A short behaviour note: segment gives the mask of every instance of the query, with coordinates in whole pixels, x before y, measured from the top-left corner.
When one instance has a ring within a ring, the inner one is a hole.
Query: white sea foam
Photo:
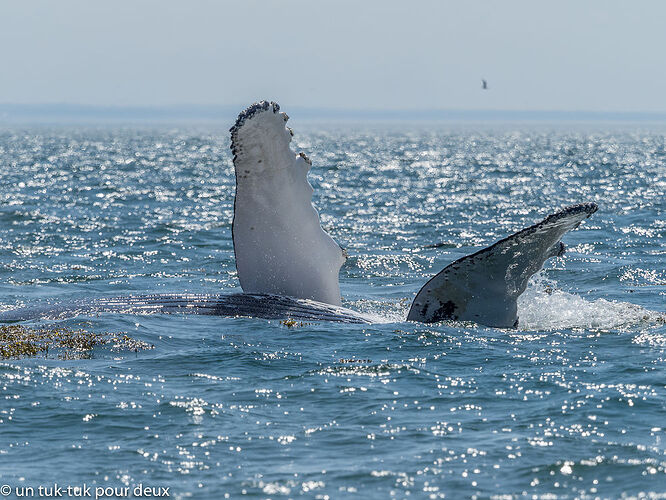
[[[602,299],[589,300],[556,288],[554,283],[540,277],[530,284],[527,290],[518,300],[519,328],[523,330],[547,330],[581,328],[598,330],[630,328],[639,325],[656,325],[663,324],[666,320],[666,314],[650,310],[632,303]]]

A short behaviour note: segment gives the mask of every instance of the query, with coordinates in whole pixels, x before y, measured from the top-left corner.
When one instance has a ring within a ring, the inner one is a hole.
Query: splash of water
[[[639,326],[654,326],[666,323],[666,314],[650,310],[632,303],[602,299],[589,300],[582,297],[556,288],[556,283],[541,276],[531,282],[526,291],[518,300],[518,311],[520,320],[519,329],[524,330],[548,330],[581,328],[585,329],[602,330],[630,329]]]

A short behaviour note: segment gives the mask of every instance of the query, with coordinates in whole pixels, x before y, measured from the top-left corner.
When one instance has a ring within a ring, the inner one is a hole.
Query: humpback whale
[[[372,323],[376,318],[342,307],[339,283],[339,272],[347,254],[321,226],[318,213],[312,202],[313,189],[307,177],[312,164],[304,153],[296,153],[290,148],[293,132],[287,125],[288,117],[275,102],[261,101],[242,111],[230,131],[236,182],[232,236],[238,276],[243,293],[223,294],[158,294],[123,297],[103,297],[45,306],[18,308],[0,313],[0,321],[16,321],[39,318],[54,319],[105,312],[134,313],[185,313],[224,316],[247,316],[270,319],[292,319],[302,321],[333,321],[349,323]],[[525,291],[529,278],[539,271],[548,258],[562,255],[566,249],[560,239],[598,209],[596,203],[582,203],[559,210],[541,221],[474,253],[453,262],[429,280],[415,295],[406,320],[428,323],[446,320],[475,322],[482,325],[501,328],[515,328],[518,324],[517,299]]]

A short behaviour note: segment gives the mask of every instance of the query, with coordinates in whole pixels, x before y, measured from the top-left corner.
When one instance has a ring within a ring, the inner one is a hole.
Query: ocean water
[[[620,498],[666,498],[666,128],[646,125],[541,125],[325,124],[294,122],[294,146],[314,160],[310,178],[323,225],[350,254],[340,274],[345,306],[376,315],[382,321],[371,325],[312,323],[289,327],[277,321],[247,318],[108,314],[58,321],[54,325],[100,332],[122,332],[155,346],[150,351],[128,352],[99,347],[80,359],[61,359],[56,355],[0,360],[0,484],[9,486],[11,499],[41,487],[90,485],[90,499],[102,488],[116,488],[113,498],[136,497],[135,486],[167,488],[170,498],[389,498]],[[1,309],[84,297],[149,292],[239,292],[230,231],[234,191],[233,169],[224,126],[134,127],[5,127],[0,130],[0,305]],[[600,210],[564,239],[569,253],[547,263],[520,300],[518,330],[502,330],[461,323],[419,324],[404,322],[411,299],[427,279],[453,260],[535,222],[562,206],[585,201],[597,201]]]

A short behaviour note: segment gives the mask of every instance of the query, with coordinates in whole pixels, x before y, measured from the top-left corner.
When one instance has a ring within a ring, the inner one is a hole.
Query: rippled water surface
[[[349,127],[296,123],[294,145],[314,160],[310,176],[323,225],[350,254],[340,274],[345,306],[383,317],[386,322],[371,325],[307,324],[288,327],[278,321],[174,315],[104,315],[60,321],[57,325],[99,332],[123,332],[155,346],[153,350],[127,353],[99,346],[85,359],[61,359],[57,356],[0,360],[0,482],[15,487],[58,484],[120,487],[142,485],[169,487],[171,497],[217,499],[245,494],[257,497],[389,497],[444,498],[512,496],[573,497],[666,496],[666,244],[666,136],[663,128],[603,126],[377,126],[357,124]],[[235,181],[225,128],[5,128],[0,130],[0,308],[83,297],[148,292],[238,292],[230,229]],[[564,239],[569,253],[546,264],[520,301],[520,329],[510,331],[453,323],[426,325],[403,322],[412,297],[427,279],[451,261],[537,221],[555,209],[582,201],[597,201],[600,211]]]

